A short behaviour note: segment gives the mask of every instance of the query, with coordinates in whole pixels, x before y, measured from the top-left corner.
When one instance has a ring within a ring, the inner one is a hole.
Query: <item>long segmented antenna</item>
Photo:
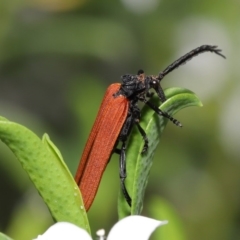
[[[194,49],[188,53],[181,57],[177,60],[175,61],[164,70],[161,72],[159,74],[157,79],[158,79],[161,81],[164,77],[165,76],[170,72],[177,68],[181,65],[185,64],[187,61],[191,60],[191,59],[199,54],[206,52],[212,52],[224,58],[227,58],[222,54],[221,53],[221,49],[218,49],[217,46],[207,45],[203,45],[199,47],[195,49]]]

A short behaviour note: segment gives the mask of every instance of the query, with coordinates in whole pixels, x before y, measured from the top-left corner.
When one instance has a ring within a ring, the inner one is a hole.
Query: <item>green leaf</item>
[[[0,240],[11,240],[13,239],[4,234],[0,232]]]
[[[166,118],[158,115],[152,110],[148,106],[144,106],[142,110],[141,120],[140,123],[147,135],[149,142],[149,147],[147,153],[141,154],[144,143],[141,136],[136,128],[134,128],[129,139],[126,156],[127,162],[127,177],[125,182],[128,191],[132,199],[132,207],[130,208],[126,202],[121,191],[120,190],[119,197],[118,207],[119,219],[129,215],[141,214],[143,206],[143,199],[148,180],[149,174],[153,161],[154,153],[160,140],[161,135],[168,121]],[[189,90],[180,88],[171,88],[164,91],[167,99],[160,107],[162,111],[166,112],[171,115],[173,115],[183,108],[190,106],[202,106],[202,104],[195,94]],[[159,107],[160,104],[158,97],[154,96],[150,101]]]
[[[32,181],[48,207],[51,214],[56,222],[63,221],[70,222],[83,228],[90,232],[87,216],[84,207],[80,191],[65,163],[64,162],[60,152],[50,140],[48,136],[45,134],[42,141],[31,131],[23,126],[7,120],[3,118],[0,118],[0,138],[12,151],[20,162]]]

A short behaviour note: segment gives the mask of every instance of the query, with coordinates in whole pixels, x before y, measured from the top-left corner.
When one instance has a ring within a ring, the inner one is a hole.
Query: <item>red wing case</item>
[[[121,95],[114,97],[113,96],[120,88],[121,84],[111,84],[108,88],[105,94],[96,119],[84,149],[76,174],[75,179],[81,191],[86,210],[88,211],[94,199],[96,194],[104,171],[109,161],[119,135],[128,113],[129,106],[129,102],[127,98]]]

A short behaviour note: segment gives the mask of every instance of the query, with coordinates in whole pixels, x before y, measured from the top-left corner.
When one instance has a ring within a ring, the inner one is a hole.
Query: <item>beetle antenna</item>
[[[227,58],[222,54],[221,53],[221,49],[218,49],[217,46],[207,45],[203,45],[199,47],[194,49],[188,53],[181,57],[179,59],[175,61],[164,70],[161,72],[159,74],[157,79],[158,79],[161,81],[166,75],[180,66],[184,64],[191,59],[199,54],[206,52],[212,52],[224,58]]]

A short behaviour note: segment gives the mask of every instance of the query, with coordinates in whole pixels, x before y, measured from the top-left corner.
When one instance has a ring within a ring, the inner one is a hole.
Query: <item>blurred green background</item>
[[[171,240],[190,239],[200,240],[204,239],[231,240],[240,239],[240,115],[239,111],[240,93],[239,69],[240,41],[240,1],[226,0],[212,2],[208,1],[124,0],[115,1],[109,0],[96,1],[78,0],[10,0],[0,0],[0,115],[27,126],[41,137],[46,131],[61,151],[71,171],[75,174],[79,159],[105,90],[109,84],[121,81],[120,76],[127,73],[135,73],[142,68],[148,74],[156,74],[172,62],[190,50],[203,44],[219,45],[228,60],[224,60],[214,54],[205,53],[168,75],[163,82],[163,87],[185,87],[195,92],[203,102],[204,108],[191,108],[181,111],[176,117],[184,126],[181,130],[172,124],[168,124],[155,157],[146,194],[143,216],[168,218],[171,222],[165,227],[172,235]],[[15,239],[30,239],[45,231],[52,222],[49,212],[22,168],[11,152],[1,142],[0,147],[0,231],[8,234]],[[119,188],[118,165],[118,156],[113,156],[105,174],[95,201],[89,213],[90,224],[93,232],[100,228],[105,228],[107,232],[117,220],[117,197]],[[157,231],[151,239],[158,239]],[[173,234],[173,228],[179,229]]]

